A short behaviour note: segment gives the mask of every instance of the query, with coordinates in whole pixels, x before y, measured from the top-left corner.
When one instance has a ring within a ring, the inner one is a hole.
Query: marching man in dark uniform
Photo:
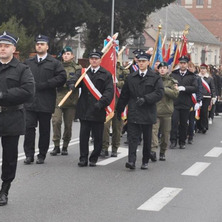
[[[152,126],[156,121],[157,114],[156,109],[156,103],[161,100],[164,92],[163,85],[162,81],[160,76],[155,74],[152,70],[148,68],[150,57],[151,56],[145,53],[141,53],[138,57],[138,62],[139,70],[128,75],[124,84],[117,106],[117,114],[119,119],[121,118],[121,114],[124,110],[125,107],[128,103],[128,128],[129,150],[128,161],[125,166],[130,169],[135,169],[136,155],[139,138],[142,131],[143,135],[143,153],[142,164],[141,169],[148,169],[148,163],[150,156],[151,145],[152,131]]]
[[[198,91],[198,87],[197,80],[194,74],[188,70],[188,65],[189,59],[187,56],[183,56],[179,58],[179,66],[180,68],[172,72],[171,76],[178,81],[178,86],[179,94],[178,98],[174,101],[174,111],[172,117],[172,122],[170,139],[171,143],[170,148],[175,148],[177,144],[178,129],[179,127],[179,141],[180,149],[185,149],[185,142],[187,138],[187,122],[189,117],[189,113],[192,105],[193,105],[192,98],[192,93],[196,93]]]
[[[0,133],[3,151],[2,158],[2,173],[1,178],[3,182],[0,192],[0,206],[6,205],[8,201],[8,192],[10,188],[11,183],[15,177],[17,164],[18,150],[18,143],[20,135],[24,135],[25,131],[25,113],[24,109],[23,104],[33,98],[34,92],[34,79],[30,70],[29,67],[23,64],[13,57],[16,47],[16,43],[18,42],[18,38],[7,32],[0,35]]]
[[[210,105],[210,103],[215,104],[216,100],[216,94],[214,82],[213,78],[207,72],[207,68],[209,67],[205,64],[201,64],[200,67],[200,71],[199,75],[201,79],[202,85],[202,92],[201,92],[203,97],[202,100],[202,105],[200,111],[200,118],[197,122],[197,126],[198,130],[204,134],[205,134],[208,129],[208,108]]]
[[[36,163],[39,164],[43,164],[49,147],[50,137],[50,121],[53,113],[55,109],[56,99],[56,88],[63,86],[66,81],[66,73],[61,63],[57,60],[47,53],[49,46],[48,48],[49,37],[42,35],[38,35],[36,38],[36,44],[35,46],[37,54],[36,56],[26,60],[25,63],[30,66],[32,72],[36,83],[36,92],[35,96],[34,101],[25,105],[26,111],[26,131],[24,143],[24,149],[26,157],[24,163],[27,164],[34,162],[35,146],[35,131],[38,123],[39,125],[39,152]]]
[[[112,76],[109,72],[100,66],[101,62],[102,52],[95,50],[89,54],[89,60],[91,67],[87,72],[87,80],[85,77],[86,82],[82,81],[79,85],[81,88],[81,94],[77,104],[76,118],[80,118],[80,156],[78,166],[83,167],[88,166],[89,144],[89,138],[91,129],[94,136],[94,149],[89,158],[89,166],[95,167],[99,156],[102,149],[103,135],[104,124],[106,116],[105,108],[110,104],[113,98],[114,90]],[[78,71],[72,80],[67,81],[67,85],[73,90],[75,89],[74,85],[77,80],[82,74]],[[101,94],[99,101],[95,98]]]

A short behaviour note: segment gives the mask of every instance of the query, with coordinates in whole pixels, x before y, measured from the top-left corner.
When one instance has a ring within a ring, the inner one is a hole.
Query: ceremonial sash
[[[194,104],[194,106],[197,102],[196,98],[196,94],[194,93],[192,93],[191,97]]]
[[[200,118],[200,108],[197,110],[195,110],[195,117],[198,121]],[[194,106],[197,102],[196,98],[196,94],[194,93],[193,92],[191,97],[194,104]]]
[[[90,79],[88,75],[87,73],[83,79],[83,83],[84,82],[88,89],[94,97],[98,100],[102,97],[102,95],[99,91],[97,88],[96,90],[96,88]],[[111,107],[109,106],[108,105],[105,109],[106,111],[106,115],[109,115],[112,111]],[[81,74],[82,74],[86,71],[85,70],[83,67],[82,70]]]
[[[133,70],[136,71],[139,69],[137,65],[132,65]]]
[[[195,119],[198,120],[200,119],[200,109],[199,109],[195,111]]]
[[[201,77],[203,87],[206,89],[209,94],[211,94],[211,91],[209,86],[207,82],[202,78]]]

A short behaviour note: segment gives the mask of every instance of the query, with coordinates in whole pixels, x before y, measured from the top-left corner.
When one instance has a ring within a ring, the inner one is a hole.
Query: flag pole
[[[102,52],[103,53],[104,53],[102,57],[104,57],[104,56],[110,48],[112,45],[113,41],[117,39],[118,35],[118,33],[115,33],[110,40],[107,45],[103,47]],[[89,65],[85,71],[80,77],[75,84],[75,89],[83,79],[85,76],[87,71],[90,69],[91,65]],[[72,90],[70,90],[63,98],[58,105],[58,107],[61,107],[68,98],[72,93]]]
[[[175,65],[176,59],[177,58],[177,54],[178,54],[178,47],[179,47],[179,43],[180,43],[180,37],[178,36],[178,39],[176,43],[177,46],[176,48],[175,55],[174,55],[174,60],[173,59],[172,70],[174,69],[174,65]],[[177,38],[177,35],[176,38]],[[179,34],[178,34],[179,35]]]
[[[156,52],[157,48],[158,41],[159,35],[161,31],[162,28],[161,23],[160,25],[159,23],[157,36],[154,48],[154,51],[152,56],[151,61],[149,66],[152,67]]]
[[[184,46],[184,39],[189,32],[189,25],[186,25],[184,30],[183,31],[183,41],[181,45],[180,57],[182,54],[182,50]]]

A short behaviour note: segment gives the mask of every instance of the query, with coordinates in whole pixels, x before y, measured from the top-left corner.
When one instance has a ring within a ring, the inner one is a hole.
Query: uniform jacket
[[[212,75],[214,81],[215,89],[216,96],[221,96],[221,77],[217,74],[213,72]]]
[[[204,76],[200,74],[199,73],[200,78],[205,80],[208,84],[210,88],[211,93],[209,93],[205,87],[202,87],[202,92],[201,92],[203,96],[203,98],[206,97],[204,98],[211,97],[216,97],[216,93],[215,88],[214,81],[212,77],[211,78],[207,72]]]
[[[77,70],[79,70],[82,68],[81,65],[78,64],[73,61],[69,61],[71,62],[64,62],[62,63],[66,72],[67,78],[68,81],[71,77],[73,77]],[[65,108],[76,107],[79,95],[79,89],[73,91],[73,92],[64,103],[62,106],[62,108]],[[61,87],[57,88],[57,95],[56,104],[57,106],[60,102],[68,92],[69,91],[69,87],[65,84]]]
[[[33,74],[36,84],[36,93],[34,99],[32,103],[28,103],[25,105],[26,109],[31,111],[42,112],[53,113],[55,108],[56,100],[56,87],[60,87],[64,85],[66,81],[66,73],[61,63],[50,55],[48,54],[46,58],[42,62],[38,62],[37,57],[37,56],[31,58],[26,60],[25,62],[30,68]]]
[[[174,110],[174,100],[178,97],[179,93],[178,89],[175,88],[175,84],[178,83],[168,74],[162,76],[161,77],[163,81],[164,91],[164,95],[162,99],[157,103],[157,116],[160,117],[167,117],[171,116]]]
[[[183,86],[185,87],[185,91],[181,91],[180,90],[179,95],[177,98],[174,102],[174,108],[179,109],[190,109],[193,104],[192,99],[192,93],[196,93],[198,90],[197,78],[195,77],[194,73],[193,73],[188,70],[187,70],[185,75],[183,77],[180,73],[179,69],[173,71],[171,75],[174,79],[178,81],[178,86]]]
[[[82,80],[78,87],[81,87],[81,92],[77,105],[76,118],[78,118],[81,120],[96,121],[101,122],[105,122],[106,114],[105,108],[110,104],[113,98],[114,92],[114,90],[112,76],[109,72],[102,67],[101,66],[97,72],[93,74],[90,68],[87,72],[88,75],[95,87],[102,95],[102,97],[97,101],[96,99],[91,93],[83,81]],[[75,76],[68,81],[67,80],[67,85],[75,83],[80,76],[81,75],[80,71],[78,71]],[[99,102],[100,109],[98,111],[95,107],[95,103]]]
[[[34,79],[32,74],[28,66],[21,63],[15,57],[6,65],[0,65],[0,91],[3,92],[3,97],[0,101],[0,106],[8,107],[17,106],[29,101],[33,98],[35,89]],[[23,135],[25,132],[25,113],[24,108],[20,108],[22,109],[3,111],[5,112],[0,112],[0,136],[8,136]]]
[[[124,84],[117,106],[117,112],[123,112],[126,105],[128,104],[128,122],[132,123],[141,124],[152,124],[156,123],[157,112],[156,109],[156,103],[161,100],[164,92],[162,80],[160,76],[156,74],[149,68],[146,74],[143,78],[139,75],[139,71],[134,72],[129,74]],[[138,106],[136,103],[138,97],[142,97],[145,99],[145,103],[141,106]]]

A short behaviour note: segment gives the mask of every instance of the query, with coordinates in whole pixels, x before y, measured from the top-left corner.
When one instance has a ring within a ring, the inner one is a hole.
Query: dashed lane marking
[[[221,155],[222,151],[222,147],[214,147],[214,148],[209,151],[209,152],[204,155],[206,157],[219,157]]]
[[[174,198],[182,191],[182,188],[177,188],[165,187],[162,189],[157,193],[149,199],[143,204],[138,208],[137,208],[138,210],[155,211],[159,211]]]
[[[201,162],[197,162],[194,164],[189,168],[180,175],[194,176],[197,176],[207,168],[211,163]]]

